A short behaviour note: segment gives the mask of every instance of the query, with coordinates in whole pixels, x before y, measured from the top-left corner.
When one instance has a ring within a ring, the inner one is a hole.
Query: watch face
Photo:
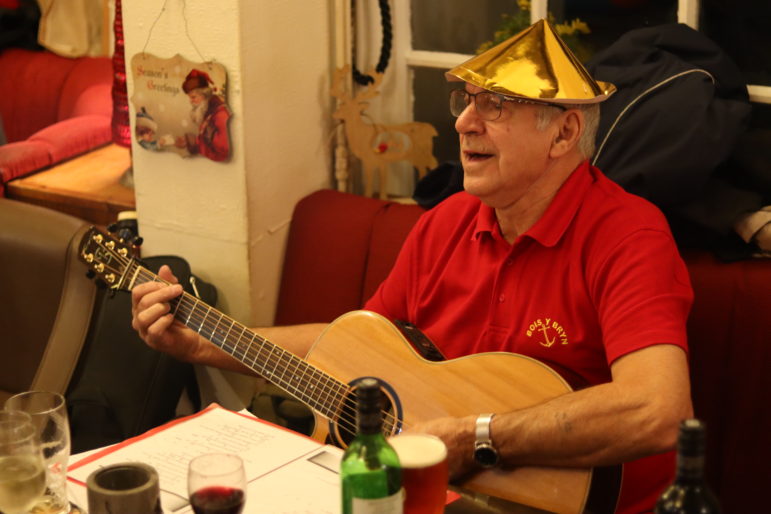
[[[474,457],[477,463],[484,467],[492,467],[496,465],[499,457],[497,451],[493,448],[487,445],[481,445],[476,448],[474,453]]]

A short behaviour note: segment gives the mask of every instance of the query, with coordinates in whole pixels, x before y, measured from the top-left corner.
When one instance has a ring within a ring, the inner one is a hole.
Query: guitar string
[[[303,376],[299,378],[301,384],[306,386],[302,393],[299,385],[285,379],[286,371],[279,377],[272,373],[259,373],[267,378],[281,381],[287,391],[306,403],[318,404],[316,384],[321,383],[323,387],[320,394],[329,397],[343,398],[343,404],[338,400],[339,409],[317,409],[326,417],[334,420],[337,412],[338,423],[354,433],[354,422],[344,415],[350,412],[344,409],[354,410],[355,400],[351,398],[351,389],[341,382],[327,376],[326,380],[320,381],[318,377],[326,378],[324,374],[293,354],[274,345],[266,359],[261,360],[267,364],[262,364],[263,371],[271,362],[276,366],[288,357],[289,363],[284,369],[291,371],[294,378],[300,377],[298,371],[302,371]],[[235,324],[241,327],[242,333],[235,347],[228,345],[224,342],[216,343],[235,356],[239,344],[243,346],[243,336],[247,329],[225,315],[216,311],[220,318],[215,322],[210,315],[211,311],[210,307],[185,293],[186,296],[180,297],[181,307],[176,307],[179,319],[188,313],[186,324],[198,326],[203,333],[205,327],[210,335],[214,335],[218,326],[224,318],[228,319],[232,328]],[[246,353],[241,352],[240,360],[246,364],[246,356],[251,357],[253,364],[257,364],[257,357],[266,353],[262,348],[265,343],[272,344],[249,331],[253,339]],[[382,411],[389,434],[398,428],[397,418],[388,411]],[[140,275],[144,280],[143,270],[153,281],[163,280],[141,268]],[[252,348],[254,341],[261,342],[261,347],[254,356]],[[314,382],[305,379],[308,370],[317,377]],[[201,317],[198,305],[207,306],[207,313]],[[308,383],[313,387],[313,391],[308,392]],[[289,365],[293,365],[293,370],[289,370]],[[252,366],[255,371],[261,372]],[[330,382],[334,387],[330,388]]]
[[[354,423],[349,416],[351,411],[355,408],[354,400],[350,398],[351,390],[344,384],[333,379],[335,386],[332,396],[338,399],[337,405],[340,405],[339,398],[343,397],[343,405],[338,409],[325,409],[329,412],[324,412],[324,409],[317,409],[329,419],[335,419],[337,413],[338,424],[355,434]],[[292,377],[299,377],[298,367],[306,368],[302,371],[303,377],[299,379],[302,384],[307,371],[310,367],[313,374],[324,377],[320,372],[301,359],[279,347],[269,350],[269,356],[261,360],[277,365],[283,361],[285,357],[289,359],[289,363],[284,367]],[[306,388],[304,393],[300,393],[299,386],[291,384],[291,380],[286,380],[286,371],[280,376],[261,372],[263,376],[274,381],[278,380],[289,393],[296,392],[295,396],[301,400],[306,397],[305,403],[316,403],[315,393],[308,393]],[[387,411],[383,411],[384,423],[388,429],[388,433],[392,433],[397,427],[396,418]],[[197,306],[195,302],[191,305],[189,299],[184,299],[187,304],[180,310],[183,314],[188,312],[188,308],[192,308],[193,313],[197,312]],[[192,315],[189,324],[202,325],[200,318]],[[216,326],[221,320],[217,320],[209,329],[212,333],[216,330]],[[252,337],[262,343],[268,342],[261,339],[257,335],[252,333]],[[325,396],[330,397],[329,388],[325,386]],[[261,354],[265,353],[262,348],[257,351]],[[331,381],[327,379],[323,384],[327,384]],[[252,359],[256,362],[256,357],[252,355]],[[220,313],[220,319],[225,316]],[[240,359],[245,362],[245,356]],[[294,365],[294,370],[289,368]],[[231,355],[235,352],[230,350]],[[316,383],[320,382],[317,377]],[[206,323],[206,316],[203,321]],[[308,383],[307,379],[304,383]]]
[[[300,399],[304,396],[312,398],[307,392],[303,393],[298,385],[294,383],[299,376],[299,366],[308,367],[305,363],[284,350],[278,347],[265,350],[265,341],[260,339],[256,334],[250,332],[251,336],[250,347],[244,351],[244,334],[247,329],[242,328],[239,337],[240,343],[233,346],[227,341],[216,341],[217,327],[225,316],[220,313],[220,319],[215,321],[206,315],[201,318],[195,302],[191,304],[189,298],[182,298],[181,303],[182,307],[178,310],[184,315],[188,313],[189,317],[187,324],[199,327],[203,336],[207,337],[207,333],[216,337],[208,337],[208,339],[213,339],[215,343],[224,346],[224,349],[248,365],[250,358],[254,368],[259,360],[262,368],[261,374],[267,378],[282,383],[290,393],[295,392]],[[281,363],[288,360],[288,364],[281,375],[266,372],[269,365],[276,367]],[[337,396],[341,396],[343,386],[341,383],[337,388]],[[259,349],[254,348],[255,341],[261,343]],[[287,380],[287,370],[291,373]],[[263,358],[258,360],[258,356],[266,356]],[[231,327],[235,324],[232,320]]]
[[[105,245],[101,245],[103,249],[107,251],[110,256],[115,258],[118,263],[123,265],[123,269],[111,267],[112,259],[105,259],[108,263],[106,267],[108,272],[111,272],[117,275],[121,275],[121,283],[125,281],[122,273],[128,274],[132,271],[128,266],[133,264],[137,269],[136,276],[137,274],[142,281],[163,281],[163,280],[135,263],[131,263],[129,259],[121,255],[117,252]],[[190,305],[189,298],[185,298],[182,305]],[[243,339],[243,335],[246,331],[245,327],[242,327],[242,333],[239,337],[239,339]],[[334,413],[331,412],[326,416],[330,419],[334,419]],[[235,355],[235,349],[231,348],[230,353]],[[193,322],[197,321],[199,326],[202,325],[200,321],[194,319]],[[103,268],[99,273],[106,273]],[[194,303],[198,303],[197,299],[193,299]],[[253,357],[253,362],[256,362],[256,357]],[[329,394],[330,390],[325,392]],[[257,336],[254,333],[253,336]],[[296,386],[294,390],[297,390]],[[225,349],[228,350],[227,346]]]
[[[199,332],[205,337],[209,335],[208,339],[212,339],[224,349],[248,365],[250,359],[253,367],[259,363],[262,370],[254,369],[267,378],[287,384],[290,393],[294,392],[302,397],[299,387],[286,378],[286,372],[281,375],[267,372],[269,364],[276,365],[286,359],[285,351],[277,347],[266,351],[263,344],[255,351],[254,345],[255,341],[261,342],[256,335],[250,332],[252,338],[246,337],[247,331],[245,327],[241,326],[234,321],[230,319],[231,331],[234,326],[239,327],[241,332],[236,339],[236,343],[231,345],[231,338],[219,341],[217,337],[217,327],[225,317],[221,312],[219,320],[215,320],[205,314],[201,317],[202,312],[198,307],[199,302],[195,299],[188,297],[181,297],[177,310],[180,318],[187,318],[185,323],[199,328]],[[262,355],[267,356],[261,360],[257,358]],[[250,347],[244,350],[244,346],[248,343]]]
[[[204,315],[203,322],[199,319],[197,306],[201,302],[191,297],[182,297],[183,304],[182,312],[187,313],[189,307],[192,313],[196,313],[195,317],[191,315],[191,321],[188,323],[201,327],[206,328],[210,334],[215,335],[218,326],[223,318],[228,318],[223,314],[219,312],[219,319],[215,321],[208,316],[210,309],[207,305],[207,314]],[[299,375],[297,372],[300,366],[306,369],[301,370],[304,376],[310,367],[313,374],[323,376],[321,372],[315,369],[303,360],[284,350],[279,347],[274,348],[280,353],[275,357],[272,349],[267,359],[268,362],[281,362],[283,357],[289,357],[289,364],[294,366],[295,373],[295,377]],[[350,390],[344,383],[338,382],[335,388],[336,397],[350,394]],[[299,391],[298,386],[290,384],[292,382],[285,379],[286,371],[279,377],[273,374],[267,375],[273,378],[277,378],[286,384],[288,389],[294,388],[295,391]],[[396,419],[387,412],[384,412],[386,421],[396,426]],[[250,332],[253,338],[262,344],[266,343],[271,344],[254,333]],[[257,360],[250,348],[248,352],[255,363]],[[231,329],[236,322],[229,318],[231,325]],[[261,354],[266,353],[261,349],[257,351]],[[244,354],[241,360],[245,360],[246,354]],[[231,354],[235,354],[234,350],[230,350]],[[192,299],[193,305],[189,304]],[[242,328],[242,333],[245,329],[246,328]]]
[[[182,305],[180,312],[186,314],[190,309],[190,319],[189,323],[199,327],[206,328],[209,334],[214,334],[222,318],[228,318],[232,326],[236,324],[242,327],[242,334],[238,337],[243,345],[243,332],[247,331],[253,337],[247,353],[242,355],[240,360],[245,361],[248,354],[256,365],[257,358],[252,350],[254,341],[261,343],[261,347],[257,350],[258,356],[266,354],[263,348],[265,343],[272,345],[274,349],[268,350],[267,358],[261,360],[266,363],[262,365],[263,371],[269,363],[277,367],[284,357],[289,359],[289,364],[294,366],[294,377],[299,376],[298,367],[304,367],[302,373],[304,377],[308,369],[317,377],[314,383],[321,383],[323,387],[322,394],[338,398],[342,397],[344,402],[339,409],[327,409],[326,414],[322,408],[318,410],[329,419],[335,419],[335,413],[346,412],[345,409],[355,410],[355,400],[351,394],[352,390],[345,384],[323,373],[308,363],[283,349],[272,344],[221,313],[218,321],[208,319],[210,309],[207,305],[207,315],[200,319],[198,305],[206,305],[185,293],[188,296],[181,297]],[[264,372],[260,373],[267,378],[280,380],[288,392],[295,392],[298,399],[309,398],[305,403],[316,403],[315,393],[307,393],[301,394],[298,386],[285,379],[286,371],[279,377],[272,373],[268,374]],[[384,418],[384,422],[389,428],[389,434],[398,427],[397,418],[388,411],[382,411]],[[345,421],[349,430],[353,430],[354,422],[340,415],[339,420]],[[226,350],[234,356],[236,350],[225,347]],[[318,376],[327,379],[319,382]],[[330,382],[334,386],[331,391],[329,386]],[[307,384],[312,382],[305,381],[307,392]],[[289,370],[289,366],[285,366],[285,370]],[[299,379],[303,384],[303,378]]]
[[[303,390],[286,377],[289,365],[283,366],[284,371],[280,374],[266,371],[270,367],[277,369],[282,369],[280,365],[287,356],[284,350],[277,347],[266,349],[263,344],[255,351],[254,342],[261,342],[253,333],[251,338],[246,339],[249,343],[249,349],[238,358],[248,366],[247,356],[251,358],[253,364],[252,368],[267,379],[283,387],[289,393],[308,404],[314,405],[326,417],[330,419],[337,418],[339,426],[347,430],[353,430],[353,423],[344,408],[335,408],[341,404],[340,398],[346,399],[340,389],[344,386],[329,387],[329,380],[317,383],[322,383],[322,390],[321,397],[326,396],[327,401],[323,403],[323,398],[316,398],[307,392],[307,387]],[[192,327],[205,325],[207,318],[201,318],[196,314],[197,310],[195,304],[182,299],[183,306],[179,311],[184,315],[190,311],[190,317],[187,323]],[[235,346],[223,345],[224,349],[235,356],[244,344],[243,335],[241,335],[239,344]],[[290,370],[290,377],[298,377],[297,369]],[[289,363],[297,367],[296,360],[289,357]],[[258,359],[261,369],[257,369]],[[325,405],[334,405],[326,408]]]
[[[109,247],[92,237],[92,240],[96,241],[99,246],[104,249],[122,265],[123,269],[112,267],[110,259],[105,267],[114,274],[122,276],[119,284],[125,283],[125,275],[132,271],[130,266],[137,266],[136,279],[143,279],[139,283],[151,281],[168,283],[155,274],[138,264],[137,262],[122,255],[117,251]],[[181,305],[185,309],[189,308],[188,319],[184,324],[189,323],[195,312],[197,325],[201,331],[209,319],[212,308],[204,303],[184,292],[181,296],[176,299],[177,303],[175,318],[178,318],[179,310]],[[252,334],[252,339],[246,351],[251,353],[252,345],[256,339],[262,344],[260,350],[257,350],[258,356],[262,354],[262,349],[266,343],[271,344],[274,349],[278,349],[280,353],[276,358],[276,362],[280,362],[280,357],[281,353],[290,355],[290,362],[295,363],[295,370],[298,365],[303,365],[306,369],[311,368],[314,373],[323,377],[326,375],[316,369],[309,364],[283,349],[276,346],[247,329],[242,325],[223,314],[219,312],[220,316],[220,320],[210,329],[209,333],[214,334],[216,327],[221,321],[224,316],[231,322],[231,330],[233,325],[239,325],[243,331],[239,336],[239,341],[241,341],[245,332]],[[355,402],[352,398],[352,389],[346,385],[327,375],[332,383],[337,382],[337,396],[343,396],[345,405],[341,405],[340,413],[346,413],[345,406],[349,409],[354,409]],[[387,411],[381,411],[384,418],[384,424],[389,426],[389,433],[392,433],[397,427],[397,418]],[[344,419],[343,414],[341,414],[337,422],[339,426],[343,420],[348,430],[355,434],[354,423],[349,419]],[[197,308],[200,303],[207,307],[207,313],[202,318]],[[223,348],[230,353],[235,356],[236,346],[231,349]],[[268,362],[270,362],[274,352],[272,348],[268,357]],[[101,234],[103,238],[109,239],[111,237]],[[332,412],[327,417],[333,420]],[[256,364],[256,355],[253,359],[253,364]],[[299,391],[295,385],[295,392]],[[219,343],[223,347],[224,343]],[[103,269],[100,273],[104,273]]]

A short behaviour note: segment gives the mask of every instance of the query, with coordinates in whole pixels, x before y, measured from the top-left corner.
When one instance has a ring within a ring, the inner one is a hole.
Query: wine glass
[[[67,463],[70,452],[70,434],[65,399],[61,394],[45,391],[28,391],[13,396],[5,401],[5,411],[21,411],[30,415],[31,422],[41,446],[45,467],[46,491],[32,510],[49,514],[63,514],[71,512],[66,490],[66,481]]]
[[[188,490],[191,506],[196,514],[239,514],[243,509],[245,501],[245,490],[246,484],[245,473],[242,459],[237,455],[222,453],[212,453],[198,456],[190,461],[188,471]]]
[[[0,510],[6,514],[21,514],[25,513],[36,504],[45,491],[45,471],[41,449],[30,417],[27,413],[14,411],[0,411]]]

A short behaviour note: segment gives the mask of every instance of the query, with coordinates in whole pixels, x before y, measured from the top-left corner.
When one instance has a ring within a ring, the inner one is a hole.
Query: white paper
[[[162,427],[139,437],[82,458],[74,455],[67,476],[80,482],[69,484],[70,494],[80,507],[87,507],[84,484],[89,474],[95,470],[116,463],[138,461],[151,465],[158,471],[164,512],[191,512],[190,508],[183,508],[187,503],[187,467],[191,458],[204,453],[219,452],[235,453],[243,458],[248,485],[246,514],[255,506],[254,512],[339,512],[339,479],[335,472],[343,451],[333,447],[324,447],[318,442],[301,435],[263,421],[213,405],[203,411],[180,422]],[[78,463],[90,458],[95,459],[84,464]],[[292,501],[288,503],[286,494],[291,494]],[[263,503],[271,504],[270,508],[258,504]],[[280,505],[284,510],[274,510]]]
[[[245,514],[259,512],[281,514],[339,514],[341,510],[341,498],[340,479],[336,470],[332,471],[326,466],[321,465],[314,460],[315,455],[297,460],[249,484]],[[343,452],[336,447],[328,447],[321,451],[328,456],[332,456],[338,464]]]
[[[337,468],[342,455],[342,449],[328,446],[320,450],[286,465],[249,483],[247,487],[245,506],[242,514],[341,514],[341,494],[338,472],[325,465],[324,461],[334,461]],[[193,514],[192,508],[188,506],[172,514]],[[322,457],[321,463],[316,459]]]

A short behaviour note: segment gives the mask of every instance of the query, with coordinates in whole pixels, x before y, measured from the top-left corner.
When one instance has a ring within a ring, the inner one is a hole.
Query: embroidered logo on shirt
[[[536,339],[539,344],[547,348],[557,344],[566,345],[569,343],[567,334],[564,328],[556,321],[549,318],[541,319],[539,318],[532,322],[526,331],[527,337]]]

